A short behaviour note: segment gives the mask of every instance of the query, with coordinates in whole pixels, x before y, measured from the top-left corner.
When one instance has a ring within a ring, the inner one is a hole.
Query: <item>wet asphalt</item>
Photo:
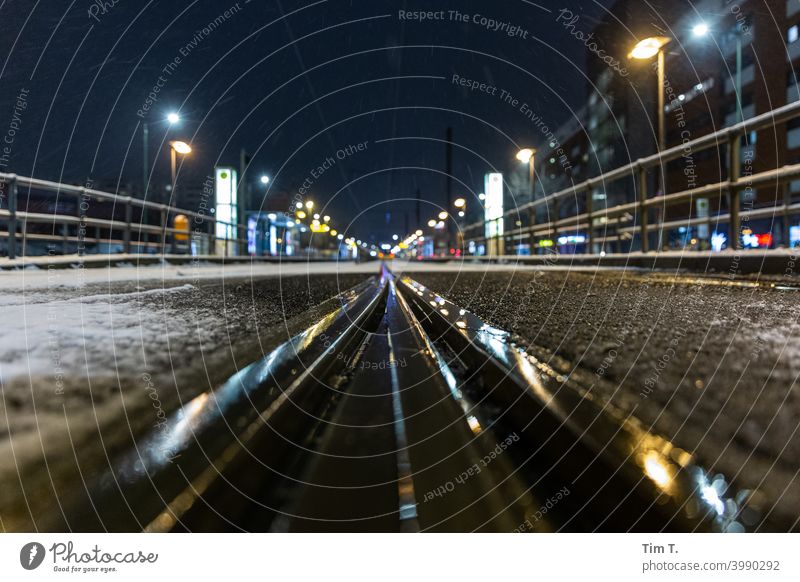
[[[711,474],[720,473],[741,488],[757,489],[769,497],[787,515],[800,516],[800,388],[796,382],[800,368],[800,290],[789,285],[737,285],[723,279],[677,277],[628,271],[573,272],[562,270],[525,271],[496,273],[411,273],[412,277],[495,326],[514,333],[517,340],[566,374],[578,369],[602,401],[610,401],[680,447],[693,452]]]

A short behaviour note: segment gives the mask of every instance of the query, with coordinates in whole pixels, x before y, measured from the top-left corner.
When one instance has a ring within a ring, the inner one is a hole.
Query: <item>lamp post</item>
[[[666,138],[665,133],[664,92],[665,80],[665,67],[664,65],[665,57],[663,48],[671,42],[671,38],[663,36],[657,36],[644,39],[638,42],[627,57],[640,60],[646,60],[656,56],[657,58],[657,104],[658,110],[657,114],[658,132],[658,148],[659,152],[664,150]]]
[[[530,202],[533,202],[535,195],[534,183],[535,173],[535,158],[536,150],[532,148],[523,148],[518,151],[515,157],[522,163],[528,165],[528,182],[530,198]],[[529,227],[533,226],[535,222],[535,212],[532,207],[528,212],[528,219]],[[531,230],[529,244],[532,255],[535,243],[533,239],[533,232]]]
[[[142,184],[143,188],[142,197],[146,198],[149,181],[149,124],[146,122],[143,123],[143,180]],[[175,125],[180,122],[180,117],[176,112],[171,112],[167,115],[166,120],[170,126]]]
[[[177,163],[176,156],[177,154],[186,155],[190,154],[192,150],[190,146],[186,143],[181,141],[173,141],[169,142],[171,154],[171,193],[173,197],[175,196]]]

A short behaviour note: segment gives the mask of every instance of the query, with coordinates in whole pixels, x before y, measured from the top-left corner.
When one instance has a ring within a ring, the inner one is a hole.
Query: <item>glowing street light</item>
[[[638,42],[631,51],[628,56],[630,58],[642,60],[651,58],[661,52],[662,48],[672,40],[668,37],[659,36],[655,37],[649,37]]]
[[[705,22],[700,22],[693,27],[692,31],[694,36],[698,37],[702,37],[709,33],[709,27]]]
[[[170,112],[167,116],[167,121],[172,125],[174,125],[180,122],[180,116],[175,112]]]
[[[419,229],[415,231],[415,235],[418,237],[422,236],[423,235],[423,231]]]
[[[192,149],[188,144],[182,141],[173,141],[169,143],[172,149],[172,150],[179,154],[183,155],[187,155],[191,153]]]
[[[399,235],[395,234],[391,236],[393,241],[397,241],[399,239]]]
[[[270,181],[270,180],[269,176],[265,175],[262,175],[260,178],[261,183],[265,185],[269,183]]]
[[[305,205],[306,209],[310,211],[311,210],[314,208],[314,202],[310,200],[309,200],[305,202]]]
[[[436,226],[437,222],[436,220],[432,219],[427,222],[428,226],[432,228]]]
[[[454,206],[457,208],[464,208],[466,205],[466,200],[463,198],[457,198],[454,202]]]
[[[535,150],[530,148],[525,148],[519,150],[516,155],[516,159],[523,163],[528,164],[535,154]]]
[[[440,220],[444,220],[447,219],[448,215],[449,214],[445,211],[441,211],[438,215],[438,216]]]
[[[327,223],[328,222],[330,221],[330,217],[329,215],[325,215],[324,217],[323,215],[323,221]]]

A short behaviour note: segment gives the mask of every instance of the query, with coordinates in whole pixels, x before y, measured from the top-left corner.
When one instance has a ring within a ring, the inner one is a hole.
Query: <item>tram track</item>
[[[396,277],[383,265],[380,274],[350,291],[340,307],[263,358],[244,369],[215,391],[201,394],[169,418],[168,430],[150,435],[62,504],[46,531],[497,531],[742,531],[759,527],[764,510],[756,493],[714,491],[707,473],[692,455],[596,398],[579,374],[566,378],[510,340],[510,336],[408,277]]]

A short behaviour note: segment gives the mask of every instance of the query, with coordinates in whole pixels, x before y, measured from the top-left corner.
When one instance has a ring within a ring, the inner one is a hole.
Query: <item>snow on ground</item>
[[[0,273],[0,485],[0,529],[28,528],[21,498],[27,495],[33,506],[58,493],[55,483],[80,482],[82,474],[96,469],[171,412],[199,393],[211,389],[309,324],[305,318],[318,317],[339,307],[334,297],[377,271],[377,264],[358,266],[345,273],[333,263],[309,268],[305,265],[211,266],[201,268],[161,267],[21,271]],[[22,478],[25,492],[18,486]]]

